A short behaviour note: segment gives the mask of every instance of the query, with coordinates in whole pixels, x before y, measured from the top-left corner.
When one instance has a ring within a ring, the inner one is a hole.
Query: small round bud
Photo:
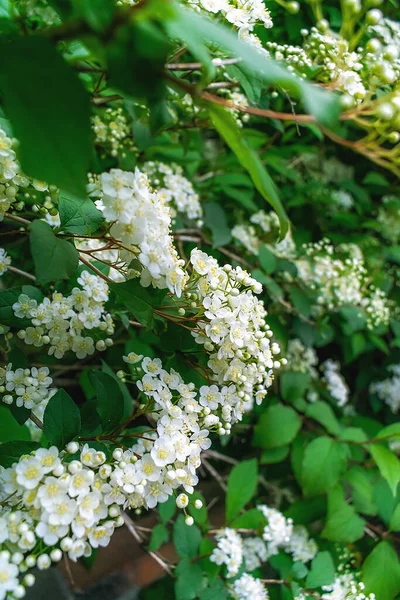
[[[200,509],[203,507],[203,503],[200,499],[196,499],[194,503],[194,507],[199,510]]]
[[[62,558],[62,552],[60,549],[56,548],[52,550],[50,554],[50,557],[53,562],[59,562]]]
[[[48,569],[51,565],[51,560],[48,554],[43,554],[38,557],[37,562],[37,566],[39,570],[44,570]]]
[[[36,579],[34,575],[32,574],[27,574],[24,578],[23,583],[28,587],[32,587],[34,584]]]
[[[79,450],[79,444],[76,442],[69,442],[66,447],[66,451],[70,454],[74,454],[78,452]]]
[[[15,552],[12,556],[10,561],[16,565],[20,564],[24,558],[22,553],[18,552]]]
[[[184,316],[186,312],[184,308],[180,308],[178,309],[178,313],[180,316]]]
[[[69,537],[65,537],[65,538],[61,540],[60,546],[62,550],[62,551],[67,552],[72,549],[73,543],[73,542],[71,538]]]
[[[17,599],[23,598],[25,596],[26,592],[25,587],[22,585],[18,585],[13,591],[13,597]]]
[[[112,455],[115,460],[120,461],[123,455],[123,453],[121,449],[120,448],[116,448],[113,452],[113,455]]]
[[[32,555],[28,555],[25,560],[25,562],[28,568],[33,568],[36,564],[36,558]],[[28,576],[29,575],[25,576],[28,577]]]
[[[185,524],[188,526],[192,526],[194,524],[194,520],[192,516],[186,516],[185,520]]]
[[[321,20],[317,22],[317,27],[319,31],[323,33],[329,30],[329,22],[325,19],[321,19]]]
[[[382,20],[383,16],[382,12],[378,9],[371,9],[371,10],[367,12],[365,20],[370,25],[376,25]]]

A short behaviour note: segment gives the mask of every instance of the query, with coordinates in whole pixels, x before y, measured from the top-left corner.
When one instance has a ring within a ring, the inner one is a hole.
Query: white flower
[[[29,490],[36,488],[43,476],[45,472],[40,462],[36,458],[32,457],[27,457],[19,462],[16,467],[16,480],[18,484]]]
[[[17,566],[11,563],[5,558],[0,556],[0,598],[3,599],[9,594],[7,593],[12,593],[17,587],[19,583],[18,579],[18,575],[19,571]]]
[[[174,462],[176,458],[176,451],[172,442],[168,437],[159,437],[155,442],[153,447],[151,451],[151,456],[154,462],[157,467],[163,467]]]

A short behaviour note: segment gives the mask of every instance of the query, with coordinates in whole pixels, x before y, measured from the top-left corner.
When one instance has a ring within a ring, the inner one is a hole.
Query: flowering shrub
[[[272,1],[262,0],[159,0],[37,1],[2,2],[0,36],[0,600],[23,599],[37,572],[59,562],[92,561],[114,543],[113,531],[125,525],[166,572],[161,597],[183,600],[307,600],[393,600],[400,596],[400,426],[398,420],[400,404],[400,201],[397,179],[400,173],[400,30],[397,0],[342,0]],[[171,564],[163,554],[163,545],[172,541],[178,560]],[[146,589],[146,598],[160,598],[158,585]],[[150,512],[152,528],[142,528],[139,519]]]

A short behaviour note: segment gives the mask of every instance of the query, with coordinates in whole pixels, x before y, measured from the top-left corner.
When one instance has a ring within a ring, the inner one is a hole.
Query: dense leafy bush
[[[261,599],[392,600],[400,595],[400,491],[400,424],[400,331],[398,271],[400,260],[400,197],[396,188],[400,167],[400,30],[397,1],[366,0],[265,2],[258,0],[119,1],[101,0],[0,1],[0,213],[1,219],[0,286],[0,598],[22,598],[34,581],[33,568],[45,569],[60,560],[95,560],[98,549],[108,545],[115,529],[126,524],[169,574],[161,593],[180,600]],[[146,538],[138,522],[146,509],[154,512],[158,522]],[[180,562],[168,566],[162,555],[162,544],[172,540]],[[146,590],[146,598],[160,598],[158,586]]]

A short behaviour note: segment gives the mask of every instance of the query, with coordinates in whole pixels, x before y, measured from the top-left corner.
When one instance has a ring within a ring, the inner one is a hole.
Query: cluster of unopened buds
[[[92,354],[95,350],[102,351],[114,343],[110,337],[103,339],[104,334],[111,335],[115,332],[111,315],[105,311],[105,304],[108,300],[109,288],[102,278],[83,270],[77,281],[81,288],[74,287],[69,295],[65,296],[60,292],[54,292],[51,299],[45,298],[40,303],[24,294],[20,295],[17,302],[13,304],[12,308],[16,317],[31,320],[31,326],[20,330],[17,335],[28,345],[32,345],[36,347],[49,346],[48,354],[60,359],[70,350],[80,359]],[[94,335],[98,338],[96,342]]]

